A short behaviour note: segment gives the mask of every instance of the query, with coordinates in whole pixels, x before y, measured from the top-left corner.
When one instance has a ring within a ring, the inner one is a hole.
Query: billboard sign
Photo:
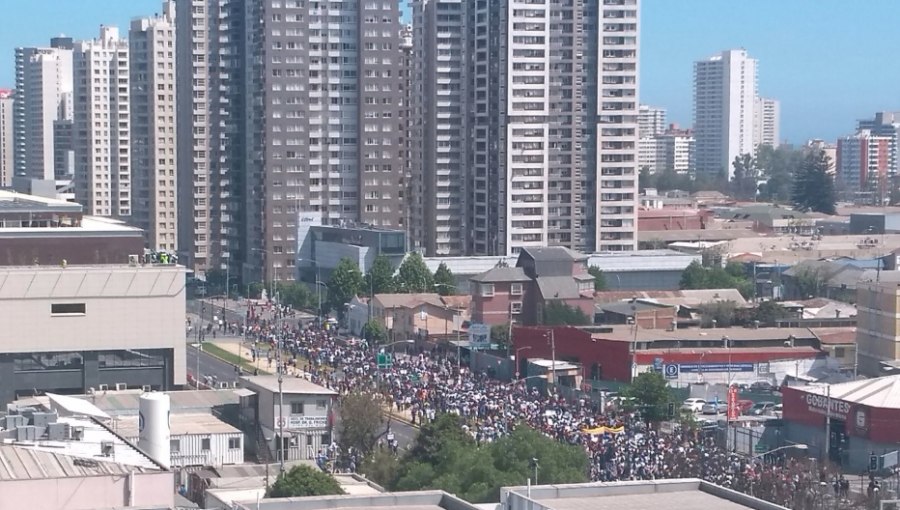
[[[819,414],[829,416],[836,419],[846,420],[851,410],[851,404],[840,400],[830,398],[826,396],[806,393],[804,399],[809,411]]]
[[[693,373],[734,372],[754,372],[755,368],[754,363],[682,363],[680,366],[680,372]]]
[[[727,421],[737,420],[740,414],[740,410],[738,404],[738,387],[733,385],[728,387],[727,402]]]
[[[291,415],[288,420],[287,429],[291,430],[304,429],[325,429],[328,425],[328,420],[327,416],[303,416]]]
[[[490,347],[491,337],[491,326],[483,323],[473,323],[469,325],[468,334],[469,347],[473,349],[488,348]]]

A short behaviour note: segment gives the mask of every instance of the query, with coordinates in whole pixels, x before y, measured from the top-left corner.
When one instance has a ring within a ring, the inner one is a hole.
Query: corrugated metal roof
[[[127,474],[131,471],[140,472],[150,471],[142,466],[130,465],[124,465],[101,458],[88,458],[15,445],[0,445],[0,480],[42,479],[53,478],[61,478],[75,476],[120,475]]]
[[[544,300],[563,299],[573,299],[581,297],[576,280],[570,276],[554,276],[550,277],[540,277],[535,280],[542,296]]]
[[[523,268],[517,267],[494,267],[486,272],[469,279],[472,281],[482,283],[511,282],[524,282],[531,280],[525,273]]]
[[[171,414],[170,419],[170,436],[195,435],[222,434],[240,434],[240,430],[210,414]],[[139,416],[135,415],[118,417],[108,426],[121,436],[127,438],[134,438],[139,436]]]
[[[830,393],[827,385],[797,388],[806,392],[825,396],[851,403],[883,408],[900,409],[900,375],[895,375],[830,385]]]

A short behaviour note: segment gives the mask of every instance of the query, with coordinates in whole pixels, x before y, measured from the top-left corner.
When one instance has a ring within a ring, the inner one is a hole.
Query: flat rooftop
[[[287,376],[283,378],[281,391],[285,393],[315,395],[338,395],[334,391],[313,383],[303,378]],[[245,376],[240,378],[243,382],[242,386],[252,390],[255,387],[260,388],[275,393],[279,392],[278,376],[272,375],[262,375],[258,376]]]
[[[393,510],[479,510],[477,507],[443,491],[436,490],[372,494],[368,495],[351,495],[264,499],[258,502],[254,500],[246,500],[234,503],[234,508],[244,510],[356,510],[378,508],[383,508]]]
[[[0,190],[0,212],[43,212],[52,211],[82,213],[82,205],[61,200],[32,195],[6,190]]]
[[[545,510],[645,510],[651,508],[663,508],[667,510],[747,510],[785,510],[783,507],[697,479],[597,483],[541,486],[532,487],[529,499],[527,487],[501,488],[501,503],[506,502],[506,508],[517,510],[541,507]]]
[[[226,434],[241,434],[240,430],[210,414],[177,414],[170,414],[170,436],[195,435]],[[139,436],[139,415],[129,415],[127,416],[118,416],[109,423],[109,427],[123,437],[128,438],[135,438]]]
[[[235,389],[221,389],[217,390],[191,390],[162,392],[170,396],[170,407],[173,417],[178,413],[193,414],[206,414],[214,407],[236,404],[240,403],[240,398]],[[138,414],[142,389],[116,391],[97,391],[93,394],[77,395],[70,397],[89,401],[95,406],[112,417]],[[49,397],[43,396],[21,398],[14,403],[20,406],[39,406],[48,410],[52,409]]]

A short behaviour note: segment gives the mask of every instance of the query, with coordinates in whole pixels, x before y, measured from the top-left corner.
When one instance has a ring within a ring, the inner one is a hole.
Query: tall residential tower
[[[694,110],[695,162],[697,170],[712,176],[725,175],[730,178],[733,173],[732,162],[740,155],[755,152],[754,112],[757,95],[757,61],[749,57],[746,50],[729,50],[694,63]]]
[[[175,252],[177,248],[177,199],[176,150],[178,143],[178,132],[175,109],[175,3],[164,2],[160,16],[132,20],[129,36],[130,54],[132,185],[132,223],[143,230],[148,248]]]

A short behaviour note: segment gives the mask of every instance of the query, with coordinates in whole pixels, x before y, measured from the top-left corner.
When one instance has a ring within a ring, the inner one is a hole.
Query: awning
[[[50,401],[53,409],[61,416],[81,416],[92,417],[101,420],[110,420],[110,416],[89,401],[69,396],[48,393],[46,394]]]
[[[248,397],[256,394],[257,393],[253,391],[246,388],[240,388],[235,390],[234,389],[234,393],[240,397]]]

